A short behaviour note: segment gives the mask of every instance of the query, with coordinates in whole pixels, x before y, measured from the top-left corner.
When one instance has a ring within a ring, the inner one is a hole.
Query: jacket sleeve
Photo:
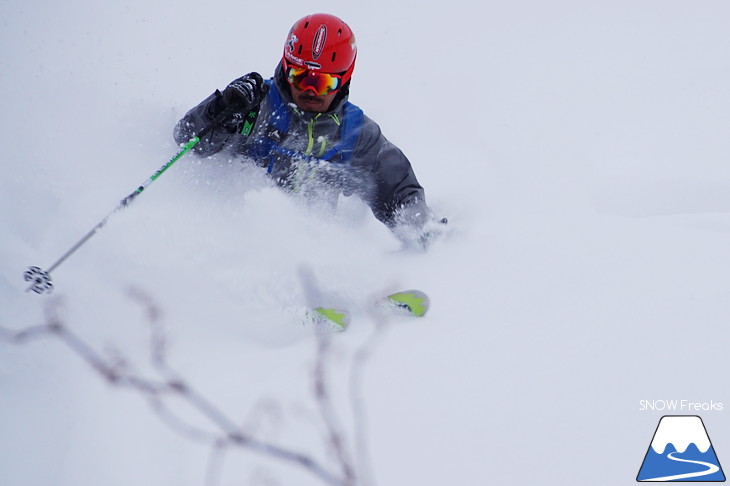
[[[426,221],[429,211],[426,204],[424,190],[418,181],[409,161],[400,149],[385,138],[377,124],[366,116],[363,122],[362,131],[353,156],[353,165],[357,165],[363,172],[369,175],[370,182],[362,185],[360,196],[367,202],[376,218],[391,228],[404,224],[419,227]]]
[[[237,124],[242,115],[235,113],[230,114],[227,120],[220,120],[224,110],[221,92],[217,90],[198,105],[188,111],[175,127],[173,134],[175,141],[179,144],[185,143],[194,136],[203,133],[198,144],[194,148],[194,152],[201,157],[209,156],[220,151],[232,135],[236,132]]]

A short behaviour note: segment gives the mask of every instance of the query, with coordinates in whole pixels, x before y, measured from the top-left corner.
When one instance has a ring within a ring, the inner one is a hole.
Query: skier
[[[379,126],[347,99],[357,53],[354,35],[347,24],[333,15],[319,13],[306,16],[294,24],[287,37],[282,58],[272,77],[265,81],[259,73],[253,72],[232,81],[222,92],[218,90],[186,114],[175,127],[174,136],[177,143],[184,143],[197,134],[204,133],[193,151],[202,157],[222,152],[245,157],[264,167],[280,187],[309,199],[325,200],[334,205],[341,194],[358,196],[368,204],[376,218],[392,229],[395,234],[408,245],[419,245],[425,248],[447,220],[435,221],[425,201],[424,190],[417,180],[410,163],[401,150],[383,136]]]

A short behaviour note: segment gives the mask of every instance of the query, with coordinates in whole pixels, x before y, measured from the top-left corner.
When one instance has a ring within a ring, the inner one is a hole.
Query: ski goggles
[[[342,75],[338,74],[332,74],[319,72],[303,68],[292,66],[286,66],[286,76],[289,83],[295,88],[300,91],[312,90],[319,96],[326,95],[341,88],[342,79]]]

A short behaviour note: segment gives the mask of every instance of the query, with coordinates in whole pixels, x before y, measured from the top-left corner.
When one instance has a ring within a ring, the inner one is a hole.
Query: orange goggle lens
[[[322,96],[330,93],[339,89],[342,77],[338,74],[331,74],[318,72],[302,68],[292,67],[288,67],[287,72],[287,81],[298,90],[303,91],[310,90],[314,91],[317,95]]]

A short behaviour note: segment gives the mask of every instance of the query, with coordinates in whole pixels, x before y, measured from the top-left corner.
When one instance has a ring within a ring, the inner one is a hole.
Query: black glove
[[[223,101],[228,108],[243,111],[249,110],[259,105],[261,101],[268,91],[269,87],[264,81],[260,73],[252,72],[241,77],[231,82],[222,93]]]

